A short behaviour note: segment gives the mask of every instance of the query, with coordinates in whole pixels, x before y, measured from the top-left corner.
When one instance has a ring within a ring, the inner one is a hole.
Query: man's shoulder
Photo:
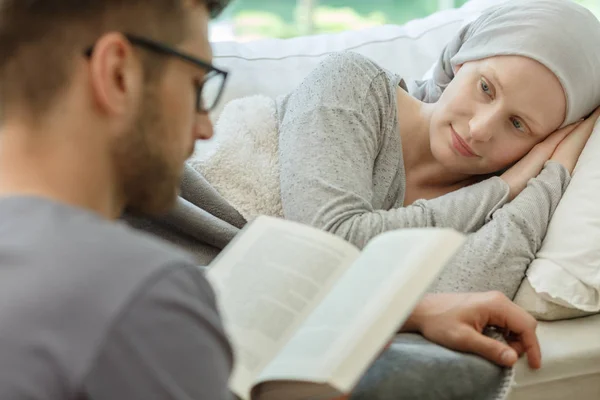
[[[56,247],[73,245],[71,251],[73,255],[93,259],[104,259],[107,264],[102,268],[109,268],[113,267],[120,268],[142,264],[147,268],[172,263],[194,263],[193,256],[182,249],[154,235],[132,227],[124,221],[120,220],[113,221],[82,214],[80,217],[66,218],[56,222],[62,229],[63,237],[57,237]]]
[[[103,343],[121,316],[130,308],[131,304],[151,291],[160,289],[166,300],[187,294],[203,304],[209,312],[214,305],[214,293],[201,272],[186,253],[158,239],[130,228],[125,223],[108,221],[86,211],[46,201],[26,199],[12,199],[0,203],[0,323],[3,327],[0,337],[0,358],[4,365],[10,365],[9,372],[0,377],[0,398],[15,396],[14,386],[7,383],[19,382],[20,387],[39,387],[39,382],[50,384],[65,384],[56,376],[72,378],[68,383],[80,385],[80,379],[97,355],[99,344]],[[148,312],[154,312],[157,305],[146,301]],[[40,332],[50,339],[39,341]],[[47,366],[47,360],[53,360],[52,366]],[[34,378],[31,371],[38,371]]]
[[[117,259],[122,258],[136,262],[141,262],[155,264],[170,263],[174,262],[191,263],[195,263],[192,255],[180,248],[150,233],[135,229],[125,222],[120,221],[104,221],[93,228],[98,236],[103,238],[101,246],[90,243],[90,247],[84,250],[95,253],[101,256],[106,256]],[[106,250],[110,250],[110,254],[106,254]]]
[[[43,200],[35,199],[13,199],[0,203],[0,216],[3,222],[5,234],[0,233],[0,246],[12,254],[4,260],[15,260],[15,266],[23,273],[17,275],[25,278],[27,270],[33,281],[45,277],[50,280],[57,276],[71,285],[82,284],[91,280],[104,284],[129,278],[132,285],[137,280],[142,280],[155,271],[173,265],[194,265],[194,259],[184,251],[158,238],[131,228],[125,223],[106,220],[98,215],[85,210]]]
[[[193,258],[183,251],[159,239],[138,231],[122,222],[109,221],[89,211],[47,201],[22,199],[20,204],[17,200],[0,202],[0,219],[6,229],[0,230],[0,291],[9,301],[5,304],[0,304],[0,320],[4,311],[12,310],[11,301],[18,305],[24,293],[36,293],[27,300],[32,308],[53,317],[48,320],[36,319],[26,313],[11,315],[10,319],[16,327],[47,323],[47,328],[67,334],[89,332],[92,325],[95,330],[102,330],[134,298],[162,279],[178,269],[196,269]],[[201,290],[210,290],[205,284]],[[62,321],[58,326],[54,321]],[[77,319],[70,320],[75,314]]]

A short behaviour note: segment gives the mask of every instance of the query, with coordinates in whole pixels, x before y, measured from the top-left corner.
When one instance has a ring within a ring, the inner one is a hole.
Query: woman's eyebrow
[[[528,116],[524,115],[518,117],[523,118],[523,119],[529,127],[531,132],[531,133],[536,134],[536,132],[541,132],[541,126],[533,119]]]
[[[488,67],[490,78],[491,76],[492,83],[494,86],[498,88],[501,93],[502,91],[503,93],[504,89],[500,80],[496,72],[492,67]]]

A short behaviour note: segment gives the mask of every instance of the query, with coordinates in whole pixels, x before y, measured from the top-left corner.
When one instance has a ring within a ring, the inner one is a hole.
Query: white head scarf
[[[482,12],[481,16],[464,27],[445,47],[434,69],[432,79],[417,82],[411,91],[412,95],[421,100],[429,103],[437,101],[454,76],[455,67],[469,61],[473,61],[500,55],[520,55],[536,60],[553,72],[561,83],[566,96],[567,104],[566,116],[563,126],[573,123],[592,112],[600,103],[600,22],[589,10],[569,0],[512,0]]]

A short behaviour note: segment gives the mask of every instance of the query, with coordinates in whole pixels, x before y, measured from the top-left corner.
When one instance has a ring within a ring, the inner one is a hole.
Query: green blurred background
[[[331,33],[385,24],[402,24],[410,20],[424,17],[442,9],[460,7],[469,0],[232,0],[231,4],[211,26],[211,39],[215,41],[230,40],[247,41],[265,38],[287,38],[308,34]],[[600,16],[600,0],[577,0],[577,2],[587,7],[598,16]]]

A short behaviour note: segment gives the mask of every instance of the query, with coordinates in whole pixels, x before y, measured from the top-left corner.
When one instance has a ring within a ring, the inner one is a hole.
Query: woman
[[[460,31],[444,50],[431,80],[417,83],[410,92],[402,78],[387,71],[366,58],[353,53],[334,54],[313,71],[294,92],[278,100],[280,183],[284,217],[318,227],[340,236],[361,247],[380,232],[397,228],[448,227],[472,234],[432,290],[445,292],[499,290],[513,298],[526,270],[540,246],[550,218],[568,184],[571,173],[598,114],[580,123],[600,102],[600,51],[600,22],[585,8],[568,1],[536,0],[525,2],[516,0],[490,10]]]

